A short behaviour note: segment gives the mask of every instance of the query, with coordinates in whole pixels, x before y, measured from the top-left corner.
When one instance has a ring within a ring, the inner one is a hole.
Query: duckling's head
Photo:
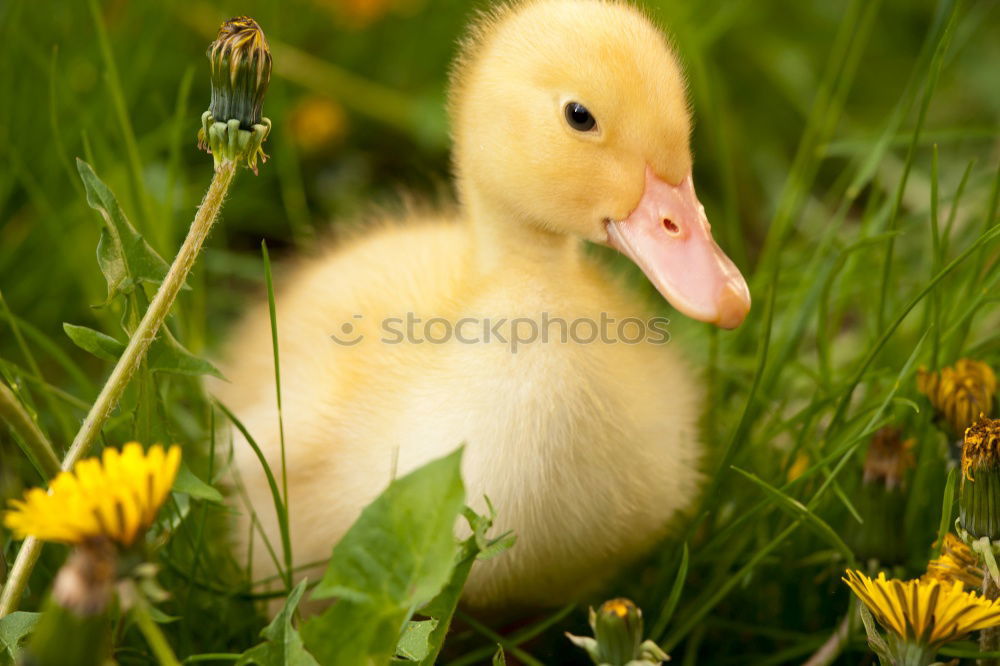
[[[749,291],[737,268],[712,239],[710,228],[692,184],[689,139],[691,124],[683,74],[665,38],[642,13],[627,4],[601,0],[527,0],[500,9],[480,20],[472,30],[453,73],[450,100],[456,174],[463,203],[490,211],[494,223],[511,225],[511,235],[519,224],[611,245],[631,258],[670,302],[687,315],[728,328],[740,325],[750,307]]]

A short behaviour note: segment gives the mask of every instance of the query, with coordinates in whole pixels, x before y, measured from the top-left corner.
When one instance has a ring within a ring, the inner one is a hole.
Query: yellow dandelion
[[[1000,625],[1000,601],[989,601],[971,592],[964,591],[961,582],[946,583],[939,580],[888,580],[883,572],[874,580],[857,571],[847,570],[844,580],[882,626],[903,639],[924,645],[936,646],[962,638],[970,632]]]
[[[309,96],[296,103],[289,114],[289,125],[292,137],[302,150],[312,153],[317,152],[334,144],[344,136],[347,126],[347,118],[342,106],[332,99],[320,96]]]
[[[4,514],[4,523],[18,538],[35,537],[42,540],[77,545],[94,538],[104,537],[127,547],[151,524],[172,486],[180,461],[180,448],[175,445],[166,450],[157,444],[145,452],[140,444],[134,442],[125,445],[121,451],[111,448],[105,449],[102,459],[92,458],[78,462],[71,472],[62,472],[51,482],[49,491],[37,488],[27,491],[23,500],[10,500],[11,509]]]
[[[928,397],[932,405],[951,426],[958,437],[982,415],[989,416],[992,411],[994,398],[997,391],[997,378],[990,366],[982,362],[968,359],[961,359],[953,366],[942,368],[940,372],[928,372],[922,368],[918,373],[917,382],[919,391]]]
[[[351,26],[357,28],[363,28],[381,19],[390,13],[411,13],[419,9],[424,4],[423,0],[313,0],[319,5],[331,9]]]
[[[793,463],[787,472],[787,478],[788,482],[794,481],[800,477],[806,472],[810,464],[810,458],[805,452],[799,451]]]
[[[982,584],[985,572],[979,565],[978,557],[964,542],[952,533],[948,533],[945,537],[940,556],[928,563],[927,572],[921,577],[921,581],[931,581],[936,580],[944,583],[951,584],[957,581],[967,588],[977,588]]]

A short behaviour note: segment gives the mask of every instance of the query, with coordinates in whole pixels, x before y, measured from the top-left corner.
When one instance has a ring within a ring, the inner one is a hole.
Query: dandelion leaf
[[[82,349],[101,359],[108,361],[116,361],[124,350],[126,345],[114,338],[98,331],[87,327],[64,323],[63,329],[72,342]]]
[[[434,619],[414,621],[408,622],[402,634],[399,638],[396,648],[396,659],[393,663],[420,662],[430,654],[431,648],[429,640],[432,633],[438,625],[438,621]]]
[[[413,611],[433,600],[451,580],[459,550],[453,530],[464,504],[464,490],[460,473],[462,448],[391,483],[385,491],[369,505],[333,550],[324,578],[313,593],[313,599],[339,598],[323,615],[309,619],[302,627],[302,636],[310,652],[325,666],[356,666],[360,664],[384,664],[392,659],[401,635]]]
[[[202,480],[194,474],[186,464],[182,462],[177,473],[172,490],[186,494],[191,497],[215,503],[222,503],[224,500],[223,496],[216,488]]]
[[[194,376],[207,374],[224,380],[222,373],[211,363],[187,350],[173,335],[168,329],[164,326],[150,348],[147,358],[148,367],[152,371],[159,371]]]
[[[21,642],[31,633],[38,621],[40,613],[16,611],[0,619],[0,666],[6,666],[14,663],[19,653]]]
[[[514,542],[514,534],[506,533],[492,540],[487,537],[487,532],[492,526],[495,516],[492,505],[487,498],[488,514],[480,515],[467,506],[462,512],[473,533],[461,545],[457,558],[457,563],[448,582],[439,594],[420,611],[422,615],[435,619],[439,622],[429,637],[430,650],[426,656],[420,660],[422,666],[433,666],[443,645],[463,588],[473,565],[476,560],[491,559],[510,547]]]
[[[97,250],[98,262],[108,284],[108,296],[105,304],[119,294],[131,292],[141,282],[156,284],[161,283],[168,271],[168,265],[152,248],[130,223],[112,191],[96,174],[89,164],[78,158],[77,169],[85,187],[88,204],[102,215],[103,226]]]
[[[243,666],[253,664],[259,666],[320,666],[316,660],[305,648],[299,634],[292,625],[292,620],[298,604],[305,590],[306,580],[302,580],[290,593],[282,609],[261,633],[267,641],[245,652],[236,663],[236,666]]]

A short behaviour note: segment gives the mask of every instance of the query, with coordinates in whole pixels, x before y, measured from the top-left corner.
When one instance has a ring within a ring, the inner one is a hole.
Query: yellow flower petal
[[[4,513],[3,522],[19,539],[31,536],[44,540],[75,544],[97,537],[105,537],[124,546],[130,545],[152,524],[160,507],[170,491],[180,463],[180,448],[174,445],[166,451],[157,444],[145,452],[139,443],[125,444],[121,452],[112,448],[105,449],[101,459],[92,458],[81,461],[75,465],[72,472],[62,472],[50,483],[49,492],[37,488],[26,491],[23,500],[11,500],[9,510]]]
[[[925,578],[907,581],[887,580],[883,572],[874,581],[859,571],[847,570],[844,580],[883,627],[906,639],[933,646],[956,640],[973,631],[1000,625],[1000,601],[990,601],[964,590],[962,581],[946,582],[936,578]]]

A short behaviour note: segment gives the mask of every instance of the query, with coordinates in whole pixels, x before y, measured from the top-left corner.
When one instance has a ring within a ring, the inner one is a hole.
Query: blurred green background
[[[450,197],[447,125],[443,112],[447,70],[468,19],[489,4],[446,0],[306,0],[226,2],[0,0],[0,373],[11,383],[24,379],[36,393],[40,422],[62,446],[110,367],[73,346],[61,331],[66,321],[120,334],[117,311],[91,307],[104,301],[107,289],[94,257],[101,224],[84,199],[73,158],[84,157],[115,191],[130,218],[162,256],[172,258],[211,176],[211,158],[196,149],[196,133],[210,97],[206,47],[222,20],[241,13],[256,17],[270,39],[275,65],[263,112],[275,124],[259,176],[241,171],[209,244],[175,310],[172,328],[192,351],[208,354],[220,344],[228,324],[262,285],[261,239],[280,261],[324,246],[379,206],[392,208],[408,195],[442,201]],[[942,206],[946,206],[972,160],[976,160],[956,216],[953,256],[979,234],[1000,150],[1000,8],[994,0],[962,2],[915,152],[906,158],[932,51],[955,1],[885,0],[881,3],[777,0],[667,0],[640,3],[671,33],[689,76],[694,117],[695,180],[721,244],[752,280],[756,310],[738,334],[686,336],[695,355],[714,358],[709,444],[720,445],[733,431],[747,435],[734,462],[780,485],[793,461],[771,450],[810,450],[812,433],[883,326],[877,308],[891,314],[935,273],[927,232],[931,144],[939,145]],[[700,663],[785,663],[821,645],[846,610],[847,594],[837,579],[845,564],[802,531],[785,551],[760,550],[783,525],[784,516],[771,506],[746,527],[744,510],[761,492],[730,478],[705,507],[711,516],[692,540],[692,569],[678,615],[705,607],[710,621],[672,635]],[[917,480],[907,514],[911,569],[921,562],[938,523],[943,477],[938,438],[924,415],[901,417],[921,429]],[[843,260],[836,252],[881,231],[902,173],[910,166],[887,304],[875,304],[884,253],[881,247],[853,254],[822,310],[811,287],[827,273],[806,271]],[[201,626],[189,612],[177,639],[184,652],[246,648],[264,622],[242,607],[205,603],[229,629]],[[926,317],[908,324],[864,377],[864,405],[878,402],[926,330]],[[754,375],[756,348],[765,326],[765,295],[776,287],[774,341],[747,430],[736,428]],[[655,607],[673,582],[679,551],[675,543],[625,589]],[[0,428],[0,497],[12,497],[33,480],[6,429]],[[177,432],[201,442],[208,424],[175,386]],[[973,329],[969,344],[985,358],[1000,359],[995,309]],[[764,241],[775,226],[785,226],[781,283],[773,286]],[[976,276],[946,282],[945,313],[959,312]],[[579,663],[556,630],[545,663]],[[838,529],[851,523],[845,507],[831,503],[822,517]],[[750,559],[765,573],[733,581],[725,577]],[[817,409],[804,424],[784,415],[811,402]],[[578,608],[559,629],[582,630],[583,614]],[[843,663],[856,663],[864,649],[857,640]],[[45,408],[45,399],[64,405],[61,419]],[[804,502],[816,488],[814,480],[797,487]],[[460,649],[471,642],[468,630],[455,639]],[[504,122],[502,108],[482,122]],[[680,321],[681,330],[708,330]],[[824,359],[823,341],[836,343]]]
[[[0,5],[0,277],[5,299],[17,315],[57,338],[62,321],[85,322],[97,315],[88,306],[102,301],[103,282],[84,248],[94,245],[99,226],[85,203],[72,160],[84,156],[119,195],[127,212],[160,253],[169,259],[184,233],[210,174],[210,160],[196,149],[195,135],[210,95],[205,49],[221,19],[249,13],[262,24],[274,49],[275,74],[264,106],[276,129],[266,147],[273,159],[258,177],[241,176],[202,266],[214,288],[184,297],[209,299],[205,322],[190,322],[188,346],[202,350],[238,303],[226,287],[234,274],[258,280],[259,239],[266,238],[279,257],[297,246],[306,250],[375,204],[397,201],[400,193],[449,194],[447,126],[442,109],[448,67],[464,25],[483,4],[444,0],[303,0],[200,3],[113,0],[96,6],[105,35],[97,33],[89,2],[7,1]],[[650,13],[671,31],[690,76],[695,118],[694,149],[699,192],[726,246],[745,270],[751,267],[785,181],[847,2],[699,1],[646,2]],[[995,152],[1000,100],[1000,21],[993,1],[968,2],[928,119],[924,142],[941,142],[945,160],[961,165],[973,154],[983,159]],[[942,9],[931,1],[891,0],[883,3],[833,143],[818,146],[826,155],[817,195],[876,137],[903,93],[926,33]],[[941,168],[946,183],[958,179],[960,168]],[[889,159],[879,166],[890,178],[900,162]],[[3,336],[0,353],[9,358],[11,338]],[[482,122],[503,122],[501,110]]]

